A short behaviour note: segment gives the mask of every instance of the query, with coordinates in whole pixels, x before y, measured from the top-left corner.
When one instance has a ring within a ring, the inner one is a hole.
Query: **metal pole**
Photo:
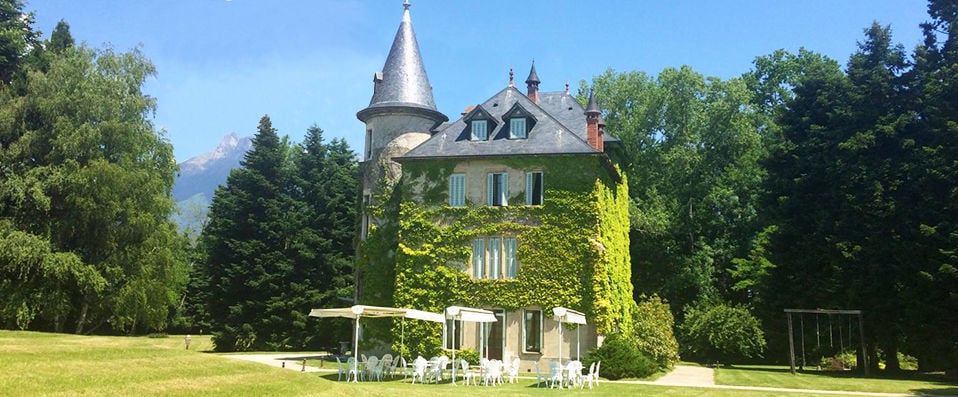
[[[357,315],[355,322],[356,323],[355,327],[354,340],[354,382],[358,383],[358,340],[360,327],[359,320],[360,317]]]
[[[795,358],[794,345],[792,325],[792,317],[790,312],[786,312],[787,319],[788,333],[789,344],[790,364],[790,371],[793,376],[796,372],[795,367]]]
[[[559,337],[558,344],[558,362],[561,367],[562,362],[561,359],[562,331],[562,322],[560,317],[558,324],[558,339]]]
[[[804,326],[804,314],[801,314],[800,320],[801,326],[801,345],[802,355],[801,368],[804,369],[804,366],[807,365],[805,354],[805,349]]]
[[[864,340],[863,322],[861,313],[859,313],[859,330],[862,356],[864,365],[864,373],[867,377],[869,375],[869,371],[868,354]]]
[[[456,319],[454,318],[452,322],[452,341],[451,345],[452,349],[452,369],[451,373],[452,379],[452,385],[456,385],[456,368],[457,364],[456,361],[456,347],[455,343],[456,341]]]

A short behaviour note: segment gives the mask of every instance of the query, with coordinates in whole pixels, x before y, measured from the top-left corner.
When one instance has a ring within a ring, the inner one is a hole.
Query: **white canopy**
[[[464,321],[485,323],[498,321],[494,313],[488,310],[474,308],[455,306],[446,307],[445,313],[447,319],[454,319]]]
[[[446,319],[483,323],[495,322],[498,321],[494,313],[488,310],[474,308],[455,306],[446,307],[445,314]],[[452,354],[453,358],[452,373],[452,381],[454,385],[456,381],[456,370],[458,366],[456,363],[455,354],[456,352],[455,345],[453,345]],[[455,334],[455,320],[452,324],[452,333]]]
[[[585,316],[583,313],[563,307],[553,307],[553,313],[556,319],[559,323],[558,332],[559,338],[558,353],[560,365],[562,358],[562,323],[568,323],[577,324],[577,357],[580,344],[578,340],[579,338],[579,331],[578,326],[585,325],[587,324]]]
[[[442,314],[406,308],[400,308],[384,307],[361,305],[355,305],[347,308],[312,309],[308,316],[313,317],[336,317],[351,318],[355,320],[354,346],[353,351],[355,360],[358,364],[358,351],[359,321],[361,317],[375,318],[390,317],[398,317],[444,323],[444,318]],[[358,374],[357,364],[354,364],[354,374]]]
[[[585,325],[587,324],[585,316],[583,313],[570,309],[563,307],[556,307],[552,309],[557,321],[581,325]]]
[[[393,317],[400,317],[441,323],[445,320],[441,314],[413,309],[371,306],[363,305],[356,305],[351,307],[326,309],[312,309],[308,316],[315,317],[337,317],[354,318],[366,317],[370,318]]]

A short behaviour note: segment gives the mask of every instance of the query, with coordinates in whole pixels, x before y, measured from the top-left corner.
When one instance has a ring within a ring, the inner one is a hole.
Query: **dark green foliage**
[[[648,297],[642,296],[638,302],[638,307],[634,319],[634,334],[639,350],[652,359],[662,368],[672,368],[679,359],[679,346],[673,332],[674,324],[674,318],[669,305],[657,296]]]
[[[612,380],[627,378],[643,378],[654,374],[659,368],[657,363],[639,348],[636,338],[617,333],[613,333],[607,337],[601,347],[591,350],[586,358],[584,364],[587,368],[593,362],[601,361],[600,376]]]
[[[292,147],[277,135],[267,116],[261,119],[252,147],[238,169],[231,173],[225,186],[217,190],[210,210],[209,221],[201,240],[206,260],[193,271],[198,278],[191,290],[207,301],[208,312],[196,314],[209,316],[216,349],[222,351],[312,349],[334,345],[348,329],[337,325],[335,332],[329,332],[329,323],[320,328],[319,321],[306,317],[311,308],[338,306],[337,297],[348,293],[352,270],[350,265],[355,213],[355,163],[352,153],[343,141],[335,140],[330,144],[323,143],[321,129],[311,127],[302,146]]]
[[[51,51],[58,52],[73,48],[75,43],[70,31],[70,27],[68,23],[63,20],[59,21],[50,37],[49,48]]]
[[[68,45],[57,52],[43,51],[31,29],[32,17],[19,13],[20,3],[0,2],[0,78],[14,78],[0,89],[0,232],[5,236],[0,262],[0,294],[5,298],[0,313],[1,326],[76,333],[157,330],[165,328],[168,314],[186,283],[182,240],[169,218],[174,208],[170,195],[175,169],[170,143],[153,126],[149,117],[155,108],[155,100],[140,91],[145,81],[155,73],[154,67],[137,49],[125,54]],[[26,45],[33,45],[38,58],[44,60],[43,68],[18,60]]]
[[[1,0],[0,5],[0,79],[5,83],[10,83],[13,75],[19,68],[21,60],[26,56],[29,49],[37,47],[39,43],[38,37],[40,33],[33,30],[34,17],[32,13],[23,12],[24,2],[17,0]]]
[[[745,307],[722,304],[710,305],[706,304],[698,307],[687,307],[685,317],[685,321],[680,328],[683,334],[683,347],[689,354],[689,358],[701,359],[710,362],[719,362],[728,364],[755,357],[760,357],[766,347],[764,333],[757,319]]]
[[[751,241],[761,228],[757,221],[759,189],[764,172],[757,163],[764,154],[760,132],[762,120],[751,105],[753,94],[741,79],[721,80],[703,76],[686,67],[678,69],[667,68],[654,78],[638,72],[616,73],[611,70],[592,79],[596,94],[605,110],[604,117],[608,125],[607,132],[623,140],[626,161],[622,168],[628,176],[632,205],[630,210],[632,279],[637,294],[658,294],[679,307],[703,298],[731,294],[728,271],[732,266],[732,259],[746,256]]]

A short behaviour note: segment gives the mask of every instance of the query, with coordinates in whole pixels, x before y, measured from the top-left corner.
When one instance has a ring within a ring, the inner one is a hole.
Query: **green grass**
[[[898,393],[924,393],[936,395],[958,395],[958,383],[946,379],[938,375],[928,375],[911,372],[894,375],[882,373],[865,378],[860,373],[827,371],[806,371],[792,375],[787,366],[742,365],[717,368],[715,374],[716,385],[754,386],[805,389]]]
[[[353,384],[335,381],[335,372],[317,374],[286,370],[255,363],[225,358],[202,351],[210,348],[208,337],[193,336],[190,350],[184,350],[182,335],[165,338],[84,336],[0,330],[0,396],[62,396],[85,395],[108,396],[201,396],[210,395],[265,396],[349,396],[362,395],[399,397],[428,395],[432,396],[485,397],[490,395],[521,396],[587,395],[592,396],[762,396],[768,393],[744,391],[671,387],[604,382],[597,389],[561,391],[534,388],[534,380],[523,378],[519,383],[499,386],[494,389],[480,386],[412,385],[402,380]],[[814,394],[788,394],[800,397]]]

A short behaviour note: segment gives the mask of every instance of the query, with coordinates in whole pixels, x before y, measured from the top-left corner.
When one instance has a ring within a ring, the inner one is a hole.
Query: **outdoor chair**
[[[365,370],[364,379],[370,379],[370,377],[377,377],[377,370],[380,371],[381,376],[381,368],[379,359],[375,356],[371,356],[365,363]]]
[[[354,380],[358,381],[359,369],[358,371],[357,364],[355,357],[350,356],[347,360],[347,377],[346,381],[349,381],[351,375]]]
[[[588,374],[584,375],[582,385],[582,389],[587,382],[589,387],[592,390],[593,384],[597,380],[596,372],[597,362],[593,362],[590,366]]]
[[[338,356],[336,357],[337,367],[337,381],[341,381],[342,376],[346,374],[348,378],[348,371],[346,365],[342,362]]]
[[[412,380],[412,384],[416,384],[414,383],[418,377],[421,383],[425,383],[426,370],[429,363],[421,356],[415,360],[413,365]]]
[[[484,374],[484,385],[488,386],[490,381],[494,387],[497,383],[501,383],[502,367],[502,362],[498,360],[490,360],[487,365],[486,370]]]
[[[381,358],[382,368],[382,373],[381,377],[385,377],[387,375],[391,375],[392,371],[394,367],[393,362],[393,358],[391,354],[386,354]]]
[[[597,361],[596,365],[594,381],[597,388],[599,384],[600,374],[599,375],[601,365],[601,361]]]
[[[561,365],[557,361],[549,360],[549,382],[550,388],[554,388],[557,384],[560,389],[563,387],[562,384],[563,378]]]
[[[431,367],[428,376],[428,380],[432,381],[437,384],[441,381],[447,365],[449,361],[448,357],[444,356],[439,357],[434,357],[431,361]]]
[[[536,375],[536,387],[538,388],[542,386],[542,384],[548,382],[548,378],[546,374],[542,374],[539,367],[539,363],[537,360],[533,365]]]
[[[474,385],[479,383],[476,377],[480,375],[479,372],[474,371],[470,370],[468,362],[464,359],[460,360],[460,365],[462,373],[462,376],[466,385],[467,385],[472,381]]]
[[[514,358],[511,364],[508,368],[507,376],[509,383],[514,383],[518,382],[518,374],[520,363],[520,358]]]
[[[565,385],[570,388],[581,385],[582,368],[582,364],[579,360],[574,360],[569,362],[566,366],[565,371]]]

